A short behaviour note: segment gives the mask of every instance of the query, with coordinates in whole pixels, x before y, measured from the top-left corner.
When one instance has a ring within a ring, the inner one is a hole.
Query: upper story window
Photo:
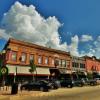
[[[78,68],[79,66],[79,64],[75,62],[72,62],[72,67]]]
[[[85,68],[85,64],[80,63],[80,68]]]
[[[62,67],[66,67],[66,60],[62,60]]]
[[[21,58],[21,62],[26,62],[26,53],[22,53]]]
[[[11,60],[13,61],[17,61],[17,52],[13,51],[11,53]]]
[[[31,54],[29,60],[32,61],[33,60],[34,62],[34,56],[35,55]]]
[[[75,62],[74,65],[75,63],[74,67],[78,68],[79,66],[79,64]]]
[[[54,65],[54,59],[52,59],[51,64]]]
[[[38,64],[42,64],[42,56],[38,56]]]
[[[72,67],[75,67],[75,63],[73,61],[72,63]]]
[[[55,59],[54,62],[55,67],[58,67],[59,65],[59,59]]]
[[[62,61],[63,60],[59,59],[59,64],[60,68],[62,65]]]
[[[45,64],[48,64],[49,60],[47,56],[45,59]]]

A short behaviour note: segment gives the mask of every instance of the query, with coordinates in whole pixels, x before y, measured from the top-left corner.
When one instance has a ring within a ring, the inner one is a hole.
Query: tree
[[[36,65],[34,64],[34,60],[30,60],[30,65],[29,65],[31,69],[28,70],[32,73],[33,77],[33,81],[34,79],[34,71],[36,71]]]
[[[87,75],[88,80],[89,79],[93,79],[93,74],[88,72]]]
[[[0,54],[0,67],[2,67],[3,63],[1,56]]]
[[[3,66],[3,62],[0,56],[0,71],[2,66]],[[0,77],[1,75],[1,70],[0,72]]]

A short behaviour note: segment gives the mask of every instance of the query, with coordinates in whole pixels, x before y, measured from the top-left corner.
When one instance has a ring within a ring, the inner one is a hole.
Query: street
[[[24,91],[20,92],[16,95],[5,95],[7,94],[0,95],[0,100],[7,100],[7,98],[11,100],[41,100],[39,99],[44,100],[100,100],[100,86],[87,86],[89,87],[85,86],[87,87],[75,87],[71,89],[69,88],[61,88],[56,90],[52,90],[49,92],[39,92],[35,91],[37,92],[31,91],[30,92]]]

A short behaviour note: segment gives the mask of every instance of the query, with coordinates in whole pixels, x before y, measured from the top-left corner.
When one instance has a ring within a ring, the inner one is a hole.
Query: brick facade
[[[94,57],[91,57],[85,56],[86,62],[85,61],[86,65],[86,68],[87,72],[95,72],[100,73],[100,60],[99,59],[95,59],[97,58],[93,56]]]
[[[56,67],[54,63],[51,63],[56,60],[59,60],[57,61],[62,60],[63,62],[63,59],[66,63],[65,69],[69,71],[71,71],[71,58],[69,53],[62,51],[49,48],[33,44],[26,42],[13,39],[9,39],[9,40],[4,49],[6,50],[5,65],[9,65],[8,66],[12,65],[15,66],[13,65],[18,66],[29,66],[30,60],[30,55],[34,55],[34,62],[36,65],[37,66],[43,68],[52,68],[59,67],[57,68],[62,68],[64,67],[59,65],[57,66]],[[20,59],[22,55],[23,52],[25,56],[25,62],[20,61]],[[41,63],[38,62],[40,56],[42,60],[41,59]],[[14,54],[12,55],[16,54],[16,58],[11,55]],[[12,61],[12,57],[14,58]],[[45,60],[47,59],[48,61]]]

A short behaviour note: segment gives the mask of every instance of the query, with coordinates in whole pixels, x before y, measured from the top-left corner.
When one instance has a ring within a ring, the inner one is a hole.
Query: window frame
[[[59,66],[62,67],[62,59],[59,59]]]
[[[38,64],[42,64],[43,62],[43,58],[40,54],[38,57]],[[40,57],[41,59],[39,62]],[[41,61],[41,62],[40,63],[40,61]]]
[[[34,62],[34,54],[30,54],[29,57],[29,61],[33,60]],[[33,56],[32,60],[31,57],[31,56]]]
[[[16,62],[17,60],[17,51],[12,51],[10,52],[11,54],[11,61],[12,61]],[[12,57],[13,55],[13,53],[16,53],[15,61]]]
[[[23,52],[21,54],[21,62],[24,63],[26,62],[27,58],[27,53]],[[22,61],[23,58],[22,57],[23,54],[25,54],[25,61]]]
[[[53,57],[51,60],[51,63],[54,67],[55,65],[55,61]]]
[[[49,57],[45,57],[45,60],[44,62],[47,66],[49,63]]]
[[[62,59],[61,63],[62,61],[62,67],[66,67],[66,60],[64,59]]]

